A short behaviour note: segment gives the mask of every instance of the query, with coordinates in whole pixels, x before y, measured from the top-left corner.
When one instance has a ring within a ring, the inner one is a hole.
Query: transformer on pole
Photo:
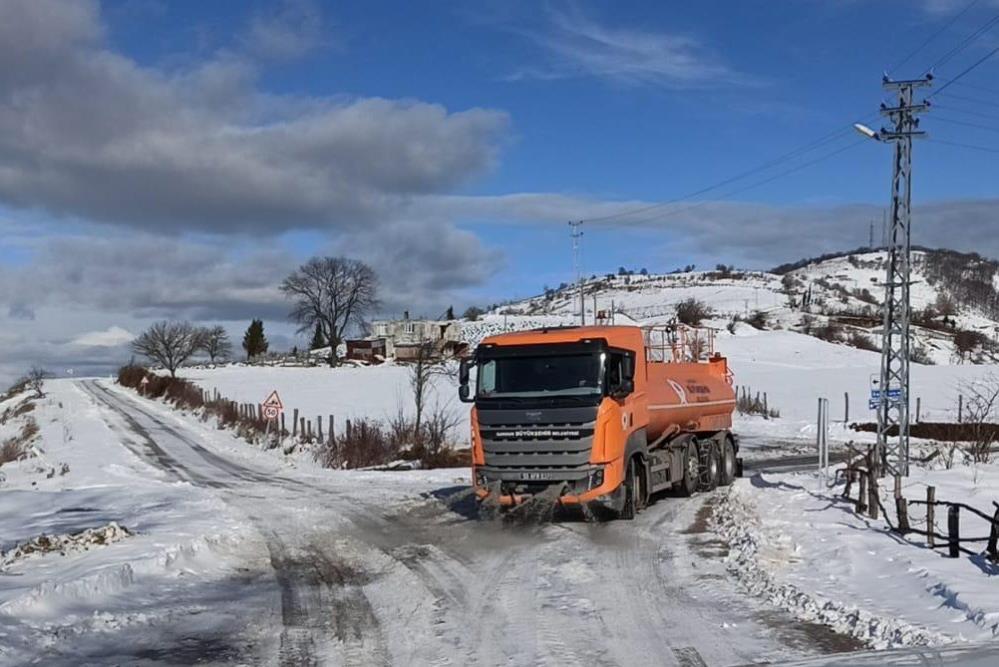
[[[571,230],[570,235],[572,240],[573,262],[573,268],[578,289],[580,326],[585,325],[585,310],[584,295],[581,264],[581,240],[583,233],[579,228],[583,223],[583,221],[570,221],[569,224]]]
[[[919,120],[914,116],[929,109],[928,102],[914,102],[915,90],[931,85],[932,75],[919,79],[894,82],[885,76],[884,87],[897,93],[897,103],[894,107],[882,103],[881,114],[893,122],[894,127],[881,130],[875,138],[894,144],[891,203],[885,247],[887,258],[878,405],[877,463],[893,474],[909,475],[910,330],[910,287],[912,139],[924,137],[926,133],[918,130]]]

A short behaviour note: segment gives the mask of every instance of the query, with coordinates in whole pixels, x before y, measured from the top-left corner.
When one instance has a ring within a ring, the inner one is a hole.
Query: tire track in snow
[[[353,581],[358,576],[315,547],[301,556],[292,555],[288,547],[260,516],[250,513],[250,518],[264,537],[281,594],[282,631],[280,636],[279,663],[283,666],[318,665],[317,645],[323,642],[328,631],[332,630],[345,665],[389,664],[388,653],[378,620],[361,587]],[[155,467],[165,470],[183,481],[224,490],[237,490],[247,484],[263,483],[273,487],[275,477],[232,462],[208,450],[194,440],[167,424],[158,416],[120,397],[93,381],[84,381],[83,390],[97,402],[119,415],[144,445],[141,449],[130,448],[135,454]],[[196,453],[219,476],[206,474],[179,460],[161,447],[139,420],[136,413]]]

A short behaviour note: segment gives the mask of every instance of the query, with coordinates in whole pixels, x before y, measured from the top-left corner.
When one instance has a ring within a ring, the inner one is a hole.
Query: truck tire
[[[641,474],[638,463],[637,457],[632,457],[628,463],[624,482],[625,490],[625,500],[622,508],[617,517],[623,520],[633,520],[637,514],[639,502],[638,498],[641,491]]]
[[[714,438],[700,441],[700,489],[706,491],[711,491],[717,488],[719,484],[721,469],[719,450],[717,441],[713,439]]]
[[[736,477],[737,473],[737,465],[735,448],[731,438],[726,434],[721,441],[721,472],[719,481],[719,485],[724,486],[731,485]]]
[[[696,438],[690,437],[682,453],[683,476],[678,487],[679,494],[686,497],[692,496],[699,489],[700,468],[700,464],[698,452],[698,443]]]

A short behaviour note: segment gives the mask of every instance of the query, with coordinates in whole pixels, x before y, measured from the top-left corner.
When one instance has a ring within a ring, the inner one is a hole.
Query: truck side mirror
[[[474,399],[470,398],[469,377],[470,377],[469,364],[468,360],[462,359],[459,365],[459,401],[467,403],[474,402]]]
[[[632,387],[631,391],[633,391],[633,382],[635,369],[634,366],[634,359],[632,355],[627,354],[623,356],[621,365],[622,375],[622,385],[624,385],[626,381],[631,381]]]

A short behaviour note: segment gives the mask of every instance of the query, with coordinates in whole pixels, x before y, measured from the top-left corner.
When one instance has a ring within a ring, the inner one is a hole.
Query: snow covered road
[[[123,445],[158,473],[217,496],[258,537],[242,540],[241,586],[207,587],[196,605],[203,613],[227,609],[240,627],[214,624],[199,635],[196,622],[177,628],[173,616],[150,621],[145,633],[164,638],[156,647],[123,633],[101,637],[108,646],[95,653],[73,655],[71,646],[55,647],[46,661],[168,663],[202,654],[208,662],[299,665],[600,664],[714,666],[780,661],[858,647],[820,626],[797,622],[738,591],[725,569],[726,546],[705,529],[713,497],[663,498],[631,522],[596,524],[570,520],[540,525],[477,520],[463,471],[360,472],[306,470],[255,449],[208,424],[101,381],[79,381],[79,386]]]

